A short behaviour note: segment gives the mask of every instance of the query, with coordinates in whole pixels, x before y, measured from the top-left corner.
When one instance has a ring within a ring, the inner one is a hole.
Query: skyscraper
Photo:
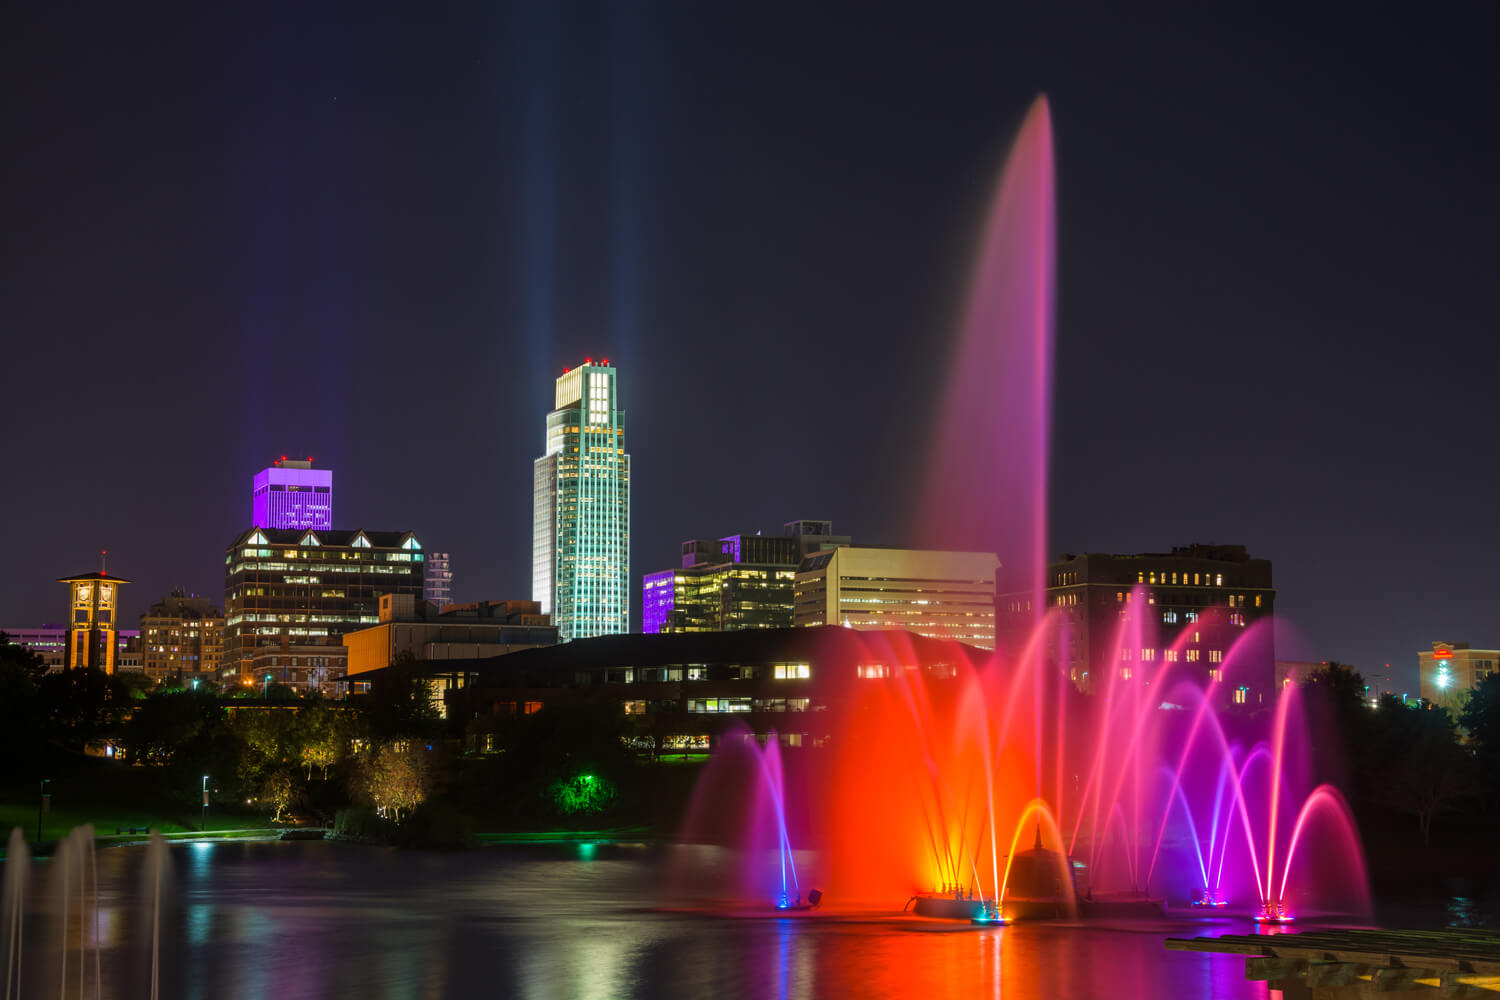
[[[629,631],[629,456],[625,452],[624,411],[618,407],[616,372],[606,359],[596,364],[590,359],[555,380],[555,407],[546,417],[546,454],[534,462],[533,598],[559,629],[559,641]]]
[[[277,529],[332,528],[332,471],[313,469],[311,456],[305,461],[287,459],[283,456],[271,466],[258,472],[253,479],[252,507],[252,527]]]
[[[424,593],[425,599],[437,606],[440,611],[452,603],[452,576],[450,556],[449,552],[428,552],[426,562]]]

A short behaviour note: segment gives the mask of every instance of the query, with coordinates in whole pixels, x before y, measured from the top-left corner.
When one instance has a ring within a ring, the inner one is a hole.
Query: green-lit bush
[[[601,813],[616,799],[617,790],[613,782],[591,772],[556,781],[548,788],[555,807],[560,814],[569,816]]]

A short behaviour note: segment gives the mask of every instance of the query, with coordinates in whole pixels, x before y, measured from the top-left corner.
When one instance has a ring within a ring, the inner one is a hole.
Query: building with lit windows
[[[227,684],[283,684],[306,692],[341,693],[339,682],[346,670],[345,633],[378,623],[380,596],[403,593],[420,599],[424,588],[424,551],[414,533],[353,530],[281,530],[252,527],[236,538],[226,551],[225,638],[221,680]]]
[[[794,581],[802,550],[800,539],[789,533],[781,536],[733,535],[718,539],[695,539],[682,543],[682,568],[647,574],[643,580],[643,631],[647,633],[710,631],[793,627]]]
[[[49,673],[64,670],[68,644],[68,629],[64,625],[45,624],[39,627],[0,627],[0,633],[4,633],[6,642],[23,648],[41,657]]]
[[[605,360],[595,364],[591,359],[556,379],[554,409],[546,415],[546,453],[534,462],[533,598],[558,628],[560,640],[629,632],[629,579],[630,459],[625,450],[624,410],[619,407],[616,370]]]
[[[39,627],[8,627],[0,628],[8,643],[19,646],[41,657],[49,673],[64,670],[68,649],[69,629],[64,625],[45,624]],[[115,633],[115,663],[117,672],[125,672],[142,669],[143,661],[141,638],[138,630],[120,630]]]
[[[304,461],[288,459],[283,455],[274,465],[254,474],[252,486],[252,523],[254,527],[277,529],[330,529],[333,522],[332,470],[312,468],[312,457]]]
[[[446,552],[427,552],[425,584],[424,591],[425,599],[441,609],[452,603],[452,576],[450,554]]]
[[[995,580],[1000,561],[994,554],[889,548],[842,546],[804,558],[795,576],[794,619],[796,626],[840,625],[857,629],[902,629],[930,638],[956,641],[991,650],[995,641]]]
[[[119,649],[118,607],[119,587],[131,582],[102,570],[59,579],[58,583],[68,584],[71,602],[64,663],[65,668],[80,667],[114,673]]]
[[[1418,652],[1419,696],[1431,704],[1456,710],[1460,707],[1463,696],[1491,674],[1495,673],[1500,662],[1500,651],[1473,649],[1468,643],[1432,642],[1432,650]]]
[[[1173,677],[1191,676],[1203,684],[1218,680],[1223,703],[1251,706],[1271,704],[1277,691],[1272,619],[1275,597],[1270,560],[1251,558],[1244,546],[1196,544],[1172,549],[1169,553],[1067,555],[1047,568],[1046,602],[1060,613],[1066,626],[1052,631],[1046,650],[1084,691],[1102,691],[1114,669],[1122,680],[1152,679],[1173,663]],[[999,593],[996,598],[997,632],[1001,649],[1013,652],[1025,646],[1037,619],[1026,593]],[[1224,664],[1232,653],[1231,670],[1226,674]],[[1265,621],[1247,637],[1252,625]]]
[[[140,616],[142,669],[147,676],[158,682],[171,678],[186,681],[205,677],[218,681],[223,655],[225,619],[221,611],[206,598],[186,595],[181,589],[172,592]]]

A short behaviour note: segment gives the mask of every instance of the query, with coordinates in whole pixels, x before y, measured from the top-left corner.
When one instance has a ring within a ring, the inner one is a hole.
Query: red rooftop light
[[[585,365],[591,365],[592,363],[592,359],[590,358],[586,358],[585,363]]]

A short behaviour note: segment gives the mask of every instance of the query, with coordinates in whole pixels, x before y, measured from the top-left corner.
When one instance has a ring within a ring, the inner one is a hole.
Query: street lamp
[[[46,788],[50,783],[50,779],[42,779],[39,784],[39,798],[36,841],[38,845],[41,843],[42,831],[42,817],[49,804],[50,794],[46,792]]]
[[[206,832],[206,815],[209,802],[209,790],[208,786],[209,776],[205,775],[202,780],[202,818],[200,824],[200,832]]]
[[[268,700],[268,692],[269,684],[272,678],[271,672],[265,675],[263,687],[263,700]]]

